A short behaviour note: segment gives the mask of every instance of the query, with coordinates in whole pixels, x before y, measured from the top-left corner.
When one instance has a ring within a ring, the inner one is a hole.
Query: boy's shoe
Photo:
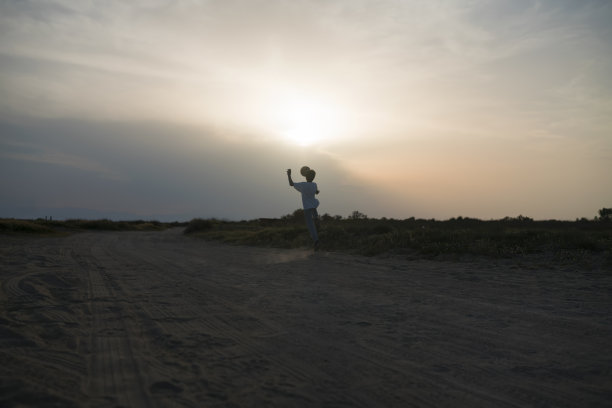
[[[319,240],[317,240],[316,242],[315,240],[314,246],[314,250],[317,251],[319,250]]]

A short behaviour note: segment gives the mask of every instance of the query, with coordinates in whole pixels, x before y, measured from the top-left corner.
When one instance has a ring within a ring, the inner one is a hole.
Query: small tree
[[[366,219],[368,218],[367,215],[355,210],[348,217],[348,219],[355,220]]]
[[[281,220],[288,223],[298,223],[303,222],[304,218],[304,210],[300,208],[301,209],[296,209],[293,213],[285,215],[281,217]]]
[[[608,221],[612,220],[612,208],[603,208],[598,211],[599,215],[599,220],[602,221]]]

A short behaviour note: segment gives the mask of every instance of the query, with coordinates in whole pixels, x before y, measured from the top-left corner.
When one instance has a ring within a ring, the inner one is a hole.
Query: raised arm
[[[291,169],[287,169],[287,171],[288,181],[290,186],[294,186],[294,183],[291,177]]]

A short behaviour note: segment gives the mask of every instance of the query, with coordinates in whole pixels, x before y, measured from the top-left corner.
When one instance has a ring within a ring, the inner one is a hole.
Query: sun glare
[[[272,120],[275,133],[282,139],[289,143],[300,146],[310,146],[337,140],[345,129],[343,115],[341,110],[330,104],[310,98],[300,97],[284,98],[273,104]]]

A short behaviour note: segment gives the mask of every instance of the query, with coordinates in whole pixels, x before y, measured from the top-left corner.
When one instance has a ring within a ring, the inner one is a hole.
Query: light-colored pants
[[[306,222],[307,227],[311,237],[315,242],[318,241],[318,237],[315,222],[318,216],[317,208],[310,208],[308,209],[304,209],[304,214]]]

